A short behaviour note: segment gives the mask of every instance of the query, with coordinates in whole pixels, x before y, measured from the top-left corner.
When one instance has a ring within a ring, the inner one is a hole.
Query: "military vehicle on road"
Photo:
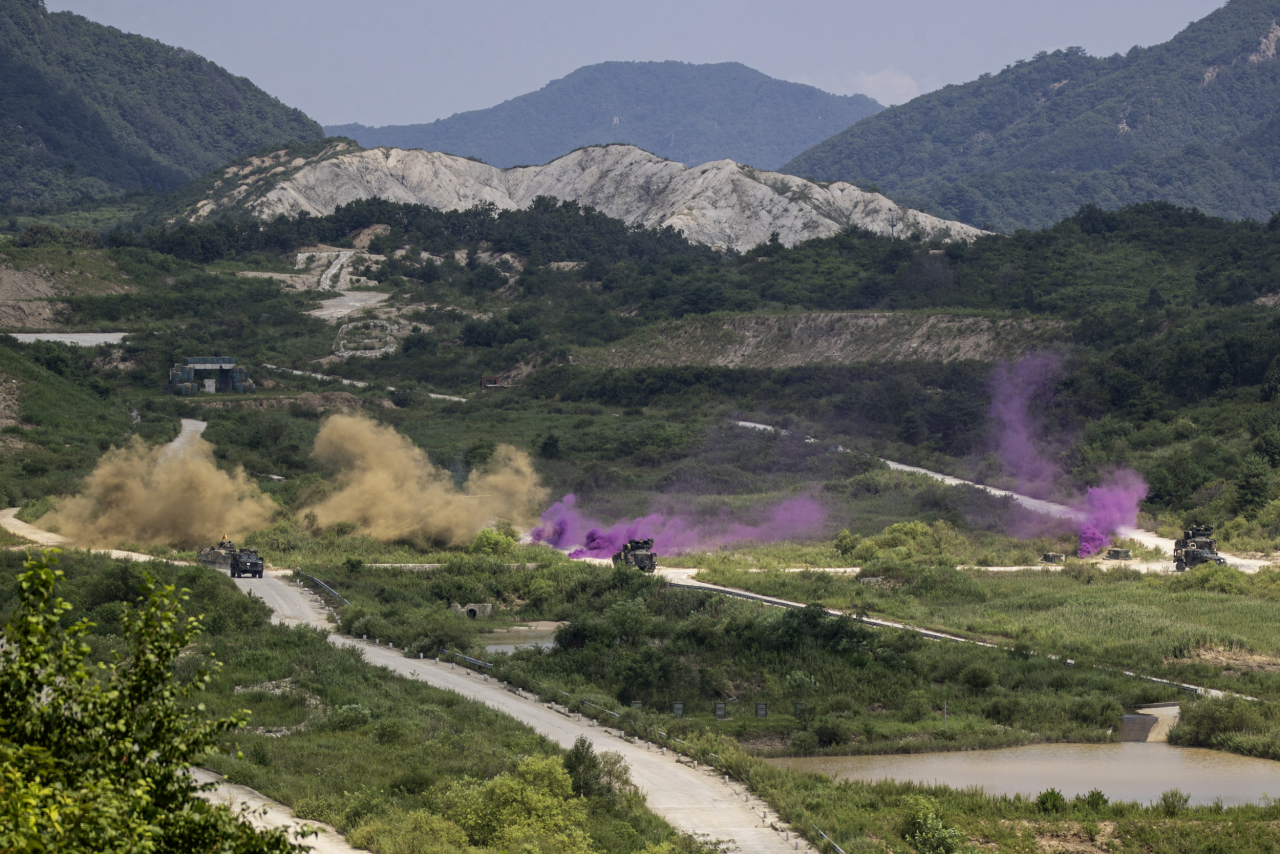
[[[262,578],[264,573],[264,564],[256,549],[239,549],[230,541],[225,538],[217,545],[201,549],[198,553],[198,561],[206,567],[228,571],[233,578],[244,576]]]
[[[632,539],[627,542],[618,553],[614,554],[612,559],[615,566],[630,566],[646,572],[654,572],[656,568],[656,557],[652,552],[654,540],[650,538],[641,540]]]
[[[1175,541],[1174,555],[1176,571],[1180,572],[1203,563],[1215,563],[1223,566],[1227,561],[1218,554],[1216,541],[1213,537],[1214,529],[1213,525],[1193,525],[1190,529],[1183,531],[1183,538]]]

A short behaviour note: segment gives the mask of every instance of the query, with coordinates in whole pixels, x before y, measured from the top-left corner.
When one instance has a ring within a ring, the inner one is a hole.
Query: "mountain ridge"
[[[187,50],[96,23],[69,12],[47,13],[39,0],[0,0],[0,185],[0,202],[38,203],[107,195],[152,186],[159,190],[173,189],[233,158],[271,143],[293,140],[304,142],[322,138],[322,128],[300,111],[286,106],[250,82]]]
[[[362,149],[348,141],[332,140],[318,152],[314,143],[304,157],[299,150],[283,149],[242,160],[208,176],[186,193],[173,218],[194,221],[246,213],[262,218],[327,215],[343,204],[370,198],[424,205],[442,210],[464,210],[487,205],[498,211],[529,207],[541,196],[592,207],[631,226],[677,229],[693,242],[743,252],[775,238],[787,247],[817,237],[827,237],[854,228],[888,236],[970,240],[982,234],[978,229],[905,209],[882,196],[845,184],[818,185],[788,175],[766,172],[726,160],[689,168],[628,145],[593,146],[575,150],[545,166],[501,169],[454,155],[388,148]]]
[[[799,155],[782,168],[785,173],[878,186],[903,203],[972,223],[989,222],[998,228],[1045,227],[1089,203],[1112,207],[1152,200],[1166,200],[1228,218],[1266,219],[1280,204],[1280,157],[1265,130],[1280,113],[1280,64],[1274,52],[1280,37],[1280,0],[1233,0],[1163,44],[1105,58],[1089,57],[1080,47],[1045,53],[965,84],[948,86],[868,118]]]
[[[369,127],[359,124],[326,125],[326,134],[352,138],[365,147],[423,148],[478,158],[500,168],[547,163],[578,147],[613,143],[633,144],[665,158],[691,166],[726,158],[773,170],[801,150],[884,108],[866,95],[838,96],[807,85],[778,80],[739,63],[696,64],[668,61],[664,62],[608,62],[582,67],[536,90],[485,109],[462,112],[431,123]]]

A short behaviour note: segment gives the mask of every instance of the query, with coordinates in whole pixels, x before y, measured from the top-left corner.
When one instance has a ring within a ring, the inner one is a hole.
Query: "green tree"
[[[464,829],[473,845],[538,854],[590,854],[595,850],[583,828],[587,818],[587,802],[574,796],[572,780],[559,757],[529,756],[523,760],[513,774],[502,774],[488,781],[467,780],[452,785],[443,797],[446,817]]]
[[[85,661],[91,650],[84,641],[92,624],[83,618],[65,629],[59,624],[73,607],[55,593],[63,572],[52,567],[57,561],[48,553],[27,560],[17,580],[21,600],[4,627],[0,658],[0,850],[8,852],[111,852],[147,854],[167,852],[286,852],[298,850],[280,830],[256,832],[227,809],[202,801],[187,769],[215,747],[222,736],[245,723],[244,716],[208,721],[192,698],[209,683],[207,670],[185,684],[175,681],[171,665],[200,629],[181,609],[187,593],[144,583],[140,606],[126,610],[122,623],[132,650],[127,658],[91,669]]]
[[[1242,513],[1251,513],[1267,502],[1269,496],[1271,468],[1267,461],[1257,454],[1249,454],[1242,463],[1236,481],[1237,492],[1236,511]]]

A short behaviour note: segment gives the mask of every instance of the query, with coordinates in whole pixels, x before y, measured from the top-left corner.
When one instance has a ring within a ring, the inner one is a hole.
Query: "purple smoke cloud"
[[[1059,354],[1029,354],[1017,363],[998,365],[994,375],[990,413],[996,424],[997,449],[1005,468],[1015,479],[1017,492],[1036,498],[1049,498],[1066,492],[1072,496],[1065,501],[1075,510],[1079,522],[1080,556],[1085,557],[1102,551],[1119,528],[1136,524],[1139,504],[1148,494],[1148,486],[1137,473],[1127,469],[1112,472],[1100,486],[1089,488],[1082,497],[1076,487],[1066,483],[1065,475],[1057,464],[1047,457],[1037,440],[1038,424],[1029,409],[1036,398],[1047,399],[1050,386],[1062,367],[1063,359]]]
[[[812,496],[800,496],[785,500],[769,509],[760,524],[753,525],[732,521],[726,508],[719,516],[709,520],[696,521],[684,516],[657,513],[608,526],[584,516],[577,508],[577,497],[570,493],[542,514],[542,525],[531,532],[531,540],[562,549],[572,548],[569,557],[610,558],[629,539],[654,538],[654,552],[669,553],[711,548],[743,542],[770,542],[815,536],[822,533],[828,513]]]
[[[1148,495],[1148,486],[1137,473],[1130,470],[1115,471],[1101,486],[1089,488],[1084,497],[1083,506],[1076,506],[1085,514],[1080,529],[1080,543],[1079,556],[1086,557],[1101,551],[1119,528],[1136,524],[1139,503]]]
[[[1015,491],[1036,498],[1048,498],[1061,480],[1061,474],[1057,466],[1045,456],[1037,441],[1037,425],[1030,413],[1030,405],[1035,398],[1047,396],[1050,385],[1061,369],[1063,358],[1056,354],[1037,353],[1029,355],[1016,363],[1003,363],[997,366],[993,379],[993,392],[990,413],[997,425],[997,442],[999,454],[1006,470],[1015,478],[1017,485]]]

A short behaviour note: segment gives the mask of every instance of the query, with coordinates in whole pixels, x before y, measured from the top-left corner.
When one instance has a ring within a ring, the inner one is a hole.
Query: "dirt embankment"
[[[232,408],[274,410],[286,410],[295,407],[320,413],[328,411],[350,413],[366,408],[395,408],[394,404],[386,398],[365,399],[340,390],[321,393],[305,392],[295,396],[283,397],[259,397],[222,395],[217,398],[197,398],[194,403],[204,409],[228,409]]]
[[[47,329],[56,326],[56,315],[62,304],[51,301],[61,293],[54,282],[29,271],[19,271],[7,264],[0,264],[0,328],[16,328]]]
[[[636,337],[585,355],[580,363],[592,366],[626,368],[685,365],[701,365],[740,368],[784,368],[804,365],[916,360],[946,362],[961,360],[992,361],[1015,358],[1058,337],[1062,325],[1054,321],[998,319],[952,315],[897,314],[888,312],[831,312],[701,318],[659,324]]]

